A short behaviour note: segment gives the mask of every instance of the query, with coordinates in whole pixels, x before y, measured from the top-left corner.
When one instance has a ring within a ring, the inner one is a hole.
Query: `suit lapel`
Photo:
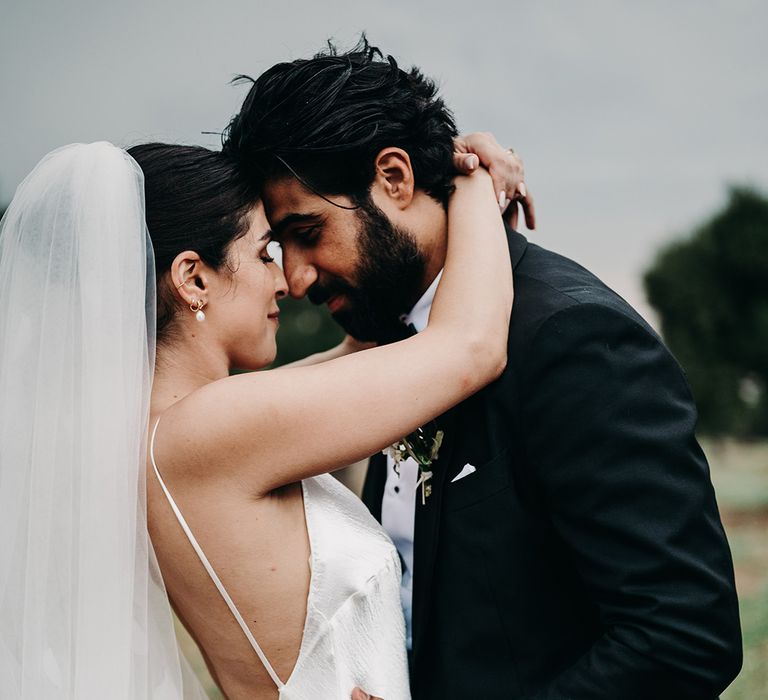
[[[381,523],[382,517],[382,502],[386,483],[387,471],[387,457],[382,453],[378,453],[370,457],[369,464],[364,483],[362,493],[362,500],[374,517]]]
[[[433,575],[439,532],[441,507],[445,484],[456,442],[456,436],[460,407],[458,405],[436,420],[438,428],[444,431],[444,437],[438,458],[433,464],[432,493],[423,506],[418,493],[416,501],[414,540],[413,600],[412,604],[413,624],[413,641],[414,663],[416,662],[427,619],[430,587]]]

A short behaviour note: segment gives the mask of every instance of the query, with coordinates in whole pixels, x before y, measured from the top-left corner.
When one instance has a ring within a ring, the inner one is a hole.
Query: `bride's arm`
[[[262,495],[280,486],[355,462],[387,446],[482,388],[500,374],[506,364],[507,336],[513,296],[510,256],[489,175],[483,171],[459,178],[448,211],[448,242],[444,273],[433,304],[428,327],[423,332],[407,340],[338,358],[318,365],[234,376],[209,384],[173,406],[164,416],[165,434],[176,438],[158,441],[159,460],[168,468],[199,477],[231,478]]]

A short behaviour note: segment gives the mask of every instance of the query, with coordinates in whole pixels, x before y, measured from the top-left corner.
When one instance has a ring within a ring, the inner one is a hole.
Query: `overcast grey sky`
[[[490,130],[525,156],[528,184],[536,197],[540,223],[533,240],[583,262],[647,315],[639,276],[660,244],[684,232],[724,202],[726,182],[751,183],[768,191],[767,124],[768,120],[768,3],[756,0],[670,1],[481,1],[426,0],[277,2],[176,0],[149,2],[2,0],[0,14],[0,201],[7,202],[21,179],[47,151],[68,142],[107,139],[123,146],[150,139],[216,145],[218,141],[199,132],[220,130],[237,109],[245,90],[227,84],[236,73],[257,74],[278,61],[311,55],[329,36],[348,46],[364,28],[372,41],[407,65],[415,64],[437,78],[462,130]]]

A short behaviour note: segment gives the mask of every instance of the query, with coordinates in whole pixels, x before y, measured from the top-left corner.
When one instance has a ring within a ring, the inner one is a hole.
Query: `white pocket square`
[[[467,463],[462,469],[450,482],[453,483],[470,475],[476,472],[476,467],[471,464]]]

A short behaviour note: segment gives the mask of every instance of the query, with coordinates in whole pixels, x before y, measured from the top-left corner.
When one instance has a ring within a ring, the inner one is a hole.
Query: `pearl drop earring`
[[[205,321],[206,316],[203,310],[202,310],[205,304],[202,300],[198,299],[197,301],[190,305],[190,310],[195,313],[195,317],[198,322],[202,322]]]

